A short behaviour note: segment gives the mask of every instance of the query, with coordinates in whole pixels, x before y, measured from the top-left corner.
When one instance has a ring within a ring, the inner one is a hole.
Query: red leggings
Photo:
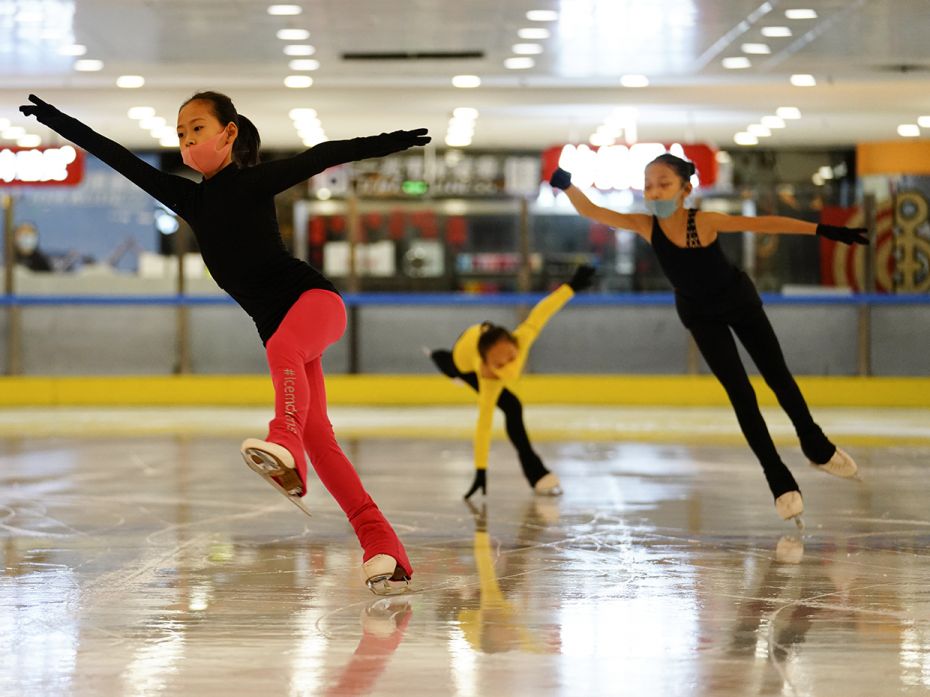
[[[346,514],[361,544],[364,562],[381,553],[393,556],[408,575],[412,575],[412,568],[402,545],[392,527],[366,491],[355,469],[338,444],[328,417],[321,359],[325,349],[340,339],[346,328],[345,308],[340,295],[321,289],[305,291],[290,309],[281,324],[266,344],[266,352],[275,391],[275,417],[269,424],[268,441],[282,445],[293,455],[301,480],[306,483],[307,465],[304,455],[305,449],[320,480]]]

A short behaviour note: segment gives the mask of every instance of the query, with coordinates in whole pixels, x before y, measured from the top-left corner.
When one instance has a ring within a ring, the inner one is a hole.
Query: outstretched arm
[[[642,214],[624,214],[596,205],[579,189],[571,184],[571,174],[561,168],[557,168],[550,179],[551,185],[564,191],[577,212],[583,216],[614,228],[629,230],[649,240],[651,232],[652,221],[650,216]]]
[[[465,496],[466,500],[480,488],[483,494],[486,494],[486,473],[489,455],[493,422],[493,413],[503,388],[502,383],[496,379],[487,381],[479,378],[478,399],[479,412],[474,434],[473,442],[475,473],[475,478],[471,487]]]
[[[165,173],[143,161],[121,145],[97,133],[84,124],[30,93],[29,98],[31,104],[20,106],[19,110],[26,116],[34,116],[37,120],[101,160],[169,208],[183,217],[187,208],[186,204],[196,185],[185,178]]]
[[[407,131],[401,130],[373,136],[361,137],[348,140],[326,141],[292,157],[269,161],[246,169],[244,173],[250,186],[265,193],[276,194],[304,181],[330,167],[348,162],[384,156],[413,147],[426,145],[431,139],[424,128]]]
[[[796,234],[817,235],[847,244],[868,244],[866,228],[850,228],[814,223],[783,216],[760,216],[756,217],[736,216],[719,213],[708,212],[699,214],[708,225],[720,232],[735,232],[750,231],[758,233],[779,234]]]

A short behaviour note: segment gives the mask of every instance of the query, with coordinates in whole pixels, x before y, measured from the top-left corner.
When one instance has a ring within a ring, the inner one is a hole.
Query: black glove
[[[558,166],[551,176],[549,182],[552,187],[565,190],[571,186],[571,173],[559,167]]]
[[[475,477],[471,487],[465,495],[463,499],[467,500],[480,489],[483,495],[486,495],[486,469],[476,469],[475,473]]]
[[[64,116],[61,111],[32,94],[27,96],[31,104],[19,106],[19,111],[26,116],[33,116],[41,123],[47,125]]]
[[[816,234],[828,239],[840,242],[848,245],[856,243],[865,245],[869,244],[866,228],[852,228],[822,224],[818,224],[816,230]]]
[[[410,131],[400,130],[368,138],[371,146],[369,152],[371,157],[379,157],[402,151],[415,146],[423,146],[431,141],[426,128],[421,128]]]
[[[573,276],[567,283],[572,289],[575,292],[589,288],[592,284],[596,271],[594,267],[588,264],[583,264],[576,269]]]

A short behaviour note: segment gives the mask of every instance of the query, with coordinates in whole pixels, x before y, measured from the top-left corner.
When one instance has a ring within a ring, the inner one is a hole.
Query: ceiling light
[[[173,134],[173,135],[164,137],[159,139],[159,144],[163,147],[179,147],[179,139],[177,135]]]
[[[788,120],[801,119],[801,113],[799,109],[795,107],[784,106],[776,109],[776,114],[783,119]]]
[[[722,150],[718,150],[715,154],[715,159],[718,163],[723,164],[728,164],[732,162],[732,159],[728,152]]]
[[[281,29],[276,32],[276,37],[281,40],[288,41],[303,41],[309,38],[310,32],[304,29]]]
[[[771,136],[771,132],[769,128],[764,125],[760,124],[752,124],[747,127],[747,132],[754,136],[759,137],[767,137]]]
[[[24,134],[17,139],[17,145],[26,148],[33,148],[41,145],[41,136],[34,134]]]
[[[822,179],[827,180],[834,178],[834,174],[833,170],[831,166],[822,166],[818,169],[818,173]]]
[[[139,75],[124,75],[118,77],[116,83],[117,87],[127,89],[141,88],[145,83],[144,77]]]
[[[93,72],[102,70],[103,66],[103,61],[92,59],[82,59],[75,61],[73,66],[75,70],[85,72]]]
[[[745,53],[763,55],[771,53],[771,49],[767,44],[761,43],[745,43],[741,45],[741,50]]]
[[[168,138],[173,136],[176,139],[178,139],[178,135],[175,128],[167,124],[162,126],[151,129],[150,134],[155,138],[160,140]]]
[[[59,47],[58,52],[59,55],[68,56],[81,56],[86,54],[87,50],[86,46],[78,44],[71,44]]]
[[[167,122],[165,118],[156,116],[152,116],[150,117],[139,119],[139,126],[146,131],[165,126]]]
[[[785,121],[781,117],[769,115],[761,118],[761,125],[769,129],[780,129],[786,127]]]
[[[517,70],[520,69],[526,69],[534,67],[535,61],[530,57],[513,57],[505,60],[504,63],[505,68]]]
[[[477,88],[481,83],[480,77],[473,75],[457,75],[452,78],[452,85],[459,88]]]
[[[761,30],[762,35],[771,38],[783,38],[792,36],[792,32],[790,28],[782,26],[771,26],[767,27],[763,27]]]
[[[306,119],[317,118],[317,111],[312,108],[293,108],[288,113],[289,118],[296,121]]]
[[[811,177],[812,183],[816,186],[823,186],[825,182],[823,178],[819,172],[815,172]]]
[[[272,5],[267,8],[268,15],[279,16],[292,16],[301,14],[302,8],[297,5],[282,4],[278,5]]]
[[[519,38],[527,40],[538,40],[550,38],[550,33],[548,29],[542,28],[520,28],[517,33]]]
[[[526,18],[531,21],[548,22],[558,20],[558,12],[551,10],[531,10],[526,13]]]
[[[813,75],[807,74],[795,74],[790,76],[790,81],[792,85],[800,87],[810,87],[816,85],[816,81]]]
[[[597,132],[588,137],[590,144],[599,147],[614,145],[615,141],[615,138],[608,134]]]
[[[155,116],[156,112],[154,108],[147,106],[134,106],[129,109],[127,113],[129,118],[138,120],[148,118]]]
[[[926,128],[930,128],[930,115],[926,115],[918,117],[918,123],[920,127]]]
[[[15,126],[10,126],[2,131],[0,134],[2,138],[10,140],[15,140],[25,135],[25,130],[23,127]]]
[[[471,145],[472,139],[464,136],[454,136],[450,134],[446,136],[445,141],[446,145],[450,147],[466,147]]]
[[[309,88],[313,83],[312,77],[301,75],[289,75],[284,80],[284,85],[289,88]]]
[[[515,54],[522,55],[537,55],[542,53],[543,49],[542,45],[533,43],[520,43],[513,45],[512,50]]]
[[[453,110],[453,117],[459,120],[474,120],[480,115],[477,109],[469,107],[458,107]]]
[[[313,71],[318,69],[320,65],[319,61],[314,59],[295,59],[288,62],[289,69],[295,71]]]
[[[734,135],[734,143],[741,145],[755,145],[759,143],[757,137],[747,132],[739,132]]]
[[[903,137],[920,137],[920,127],[916,124],[902,124],[897,127],[897,134]]]
[[[324,133],[321,133],[311,138],[302,139],[304,146],[308,147],[313,147],[329,139],[327,137]]]
[[[818,16],[815,10],[811,9],[787,9],[785,13],[786,18],[794,20],[809,19],[816,19]]]
[[[309,56],[315,54],[315,47],[307,44],[291,44],[284,47],[283,52],[289,56]]]
[[[723,67],[727,69],[743,69],[751,67],[751,63],[749,59],[745,57],[727,57],[722,60]]]
[[[633,88],[645,87],[649,85],[649,80],[647,76],[638,74],[630,74],[626,75],[623,75],[620,80],[622,86]]]

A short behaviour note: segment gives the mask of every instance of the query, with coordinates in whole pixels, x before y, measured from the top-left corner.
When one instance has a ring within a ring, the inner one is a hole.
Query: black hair
[[[478,352],[483,362],[487,363],[487,353],[499,340],[506,340],[517,346],[518,344],[516,337],[510,331],[504,327],[486,321],[481,324],[481,333],[478,340]]]
[[[234,143],[232,153],[234,162],[241,167],[250,167],[260,162],[259,151],[262,144],[258,130],[249,119],[238,113],[231,99],[225,94],[213,91],[203,91],[193,95],[182,104],[181,108],[194,101],[203,101],[209,103],[213,114],[224,127],[230,123],[234,123],[238,129],[238,134]]]
[[[652,160],[649,164],[663,164],[671,168],[683,181],[686,184],[690,183],[691,176],[695,174],[696,170],[695,166],[692,162],[676,156],[670,153],[666,152]]]

